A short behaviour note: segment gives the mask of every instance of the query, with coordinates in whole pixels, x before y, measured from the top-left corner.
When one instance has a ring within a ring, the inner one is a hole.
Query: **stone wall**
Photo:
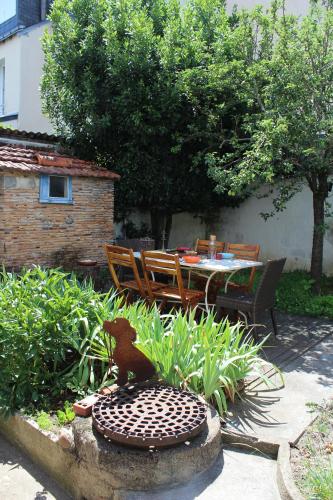
[[[113,181],[108,179],[77,177],[73,177],[72,183],[73,191],[73,204],[43,204],[39,202],[39,177],[34,175],[13,175],[7,174],[0,177],[0,263],[10,268],[16,268],[37,264],[47,266],[63,266],[67,268],[75,267],[77,259],[83,258],[97,260],[99,264],[105,263],[102,243],[113,239],[113,207],[114,191]]]

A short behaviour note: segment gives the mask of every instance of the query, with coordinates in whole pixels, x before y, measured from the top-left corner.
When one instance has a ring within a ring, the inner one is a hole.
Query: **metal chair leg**
[[[249,313],[252,323],[252,328],[253,336],[256,341],[258,340],[258,333],[257,328],[256,315],[254,311],[250,313]],[[251,326],[250,324],[249,326]]]
[[[270,311],[273,328],[274,334],[276,337],[278,334],[278,330],[276,321],[274,308],[271,308]]]

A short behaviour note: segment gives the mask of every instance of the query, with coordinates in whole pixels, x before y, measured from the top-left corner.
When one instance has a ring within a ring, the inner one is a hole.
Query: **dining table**
[[[263,266],[263,262],[234,258],[210,259],[205,256],[202,256],[200,262],[196,263],[188,263],[180,256],[179,262],[182,269],[191,272],[193,271],[195,274],[207,278],[205,289],[205,308],[207,313],[209,313],[211,309],[216,304],[209,304],[208,297],[209,286],[214,276],[220,273],[228,275],[225,284],[224,291],[227,292],[229,282],[235,273],[245,269],[249,269],[255,267],[259,267]],[[140,259],[141,257],[140,252],[134,252],[134,257]]]

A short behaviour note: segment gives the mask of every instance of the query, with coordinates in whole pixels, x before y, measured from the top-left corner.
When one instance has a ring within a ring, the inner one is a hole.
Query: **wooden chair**
[[[210,240],[204,240],[198,239],[196,240],[195,251],[196,251],[200,254],[208,254],[208,252],[209,244]],[[220,241],[216,241],[215,243],[217,251],[217,253],[219,253],[223,252],[225,245],[225,243]]]
[[[240,259],[252,261],[258,261],[260,250],[260,245],[254,245],[231,243],[226,243],[226,252],[235,254],[235,258]],[[231,282],[228,283],[228,287],[232,288],[236,288],[241,291],[242,290],[248,292],[252,290],[256,271],[256,267],[252,267],[250,273],[248,282],[243,284],[238,284]]]
[[[193,290],[184,287],[178,255],[172,255],[161,252],[141,251],[143,272],[146,282],[148,294],[151,301],[158,299],[162,300],[160,307],[161,311],[169,301],[181,303],[181,304],[185,311],[196,306],[204,298],[205,294],[203,291]],[[164,288],[154,289],[155,282],[149,277],[151,273],[155,273],[164,274],[175,279],[176,286],[165,286]]]
[[[235,290],[223,295],[218,296],[216,304],[218,312],[222,309],[227,309],[240,312],[249,317],[254,326],[254,333],[256,337],[256,326],[259,314],[266,310],[270,311],[275,337],[278,333],[274,312],[275,298],[275,294],[278,282],[281,276],[286,261],[286,257],[280,259],[268,261],[264,268],[260,281],[256,290],[255,294],[240,292]]]
[[[114,283],[118,291],[125,296],[127,302],[132,302],[133,294],[135,293],[139,294],[142,298],[146,299],[148,296],[147,286],[145,280],[140,277],[132,248],[130,249],[114,245],[105,244],[104,247],[108,262],[108,266]],[[134,278],[133,280],[122,281],[118,276],[119,268],[128,268],[132,271]],[[151,287],[155,290],[164,286],[166,286],[160,283],[154,283]]]

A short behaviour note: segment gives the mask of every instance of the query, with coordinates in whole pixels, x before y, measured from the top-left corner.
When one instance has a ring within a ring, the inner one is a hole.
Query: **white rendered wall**
[[[7,115],[15,114],[19,112],[20,74],[20,64],[21,60],[20,47],[20,43],[18,37],[15,37],[8,39],[4,42],[0,43],[0,61],[5,63],[5,93],[4,114]],[[15,128],[17,127],[17,120],[13,120],[2,123],[3,127],[9,125]]]
[[[268,212],[271,208],[271,200],[267,198],[259,199],[252,197],[245,201],[237,208],[221,208],[219,220],[211,230],[215,232],[219,240],[237,243],[261,244],[261,258],[265,260],[284,256],[288,257],[286,269],[309,269],[311,260],[312,236],[313,226],[312,195],[307,187],[302,192],[298,193],[289,203],[286,210],[271,218],[266,221],[260,216],[260,212]],[[192,245],[197,237],[203,237],[207,234],[205,225],[200,223],[200,219],[196,218],[189,214],[178,214],[174,219],[170,242],[171,247],[179,245]],[[333,275],[333,218],[327,219],[328,229],[325,234],[324,253],[324,273]],[[333,196],[331,195],[331,203],[333,200]]]
[[[27,131],[52,133],[52,127],[48,118],[43,115],[41,107],[40,86],[44,59],[41,42],[41,39],[44,32],[50,25],[47,21],[26,29],[18,35],[20,41],[21,61],[20,89],[19,98],[20,103],[18,125],[18,129]]]
[[[271,4],[271,0],[227,0],[227,7],[229,12],[231,11],[233,6],[237,3],[238,8],[251,8],[256,5],[260,4],[264,6],[268,6]],[[286,5],[288,12],[293,14],[300,15],[305,14],[309,6],[309,0],[286,0]]]
[[[218,222],[209,228],[199,218],[187,213],[178,214],[174,216],[169,244],[169,248],[181,245],[192,246],[197,238],[205,238],[210,232],[216,234],[219,240],[236,243],[261,244],[261,257],[264,261],[270,258],[288,257],[286,269],[309,269],[311,260],[312,238],[313,227],[312,194],[306,186],[302,192],[298,193],[288,204],[286,210],[270,218],[266,221],[260,216],[260,212],[268,212],[272,209],[271,198],[259,199],[253,196],[245,201],[237,208],[222,208],[219,213]],[[324,248],[324,272],[333,276],[333,218],[326,220],[328,227],[325,235]],[[145,214],[141,215],[136,213],[133,219],[138,226],[141,220],[149,223],[149,217]],[[330,197],[333,203],[333,192]]]

